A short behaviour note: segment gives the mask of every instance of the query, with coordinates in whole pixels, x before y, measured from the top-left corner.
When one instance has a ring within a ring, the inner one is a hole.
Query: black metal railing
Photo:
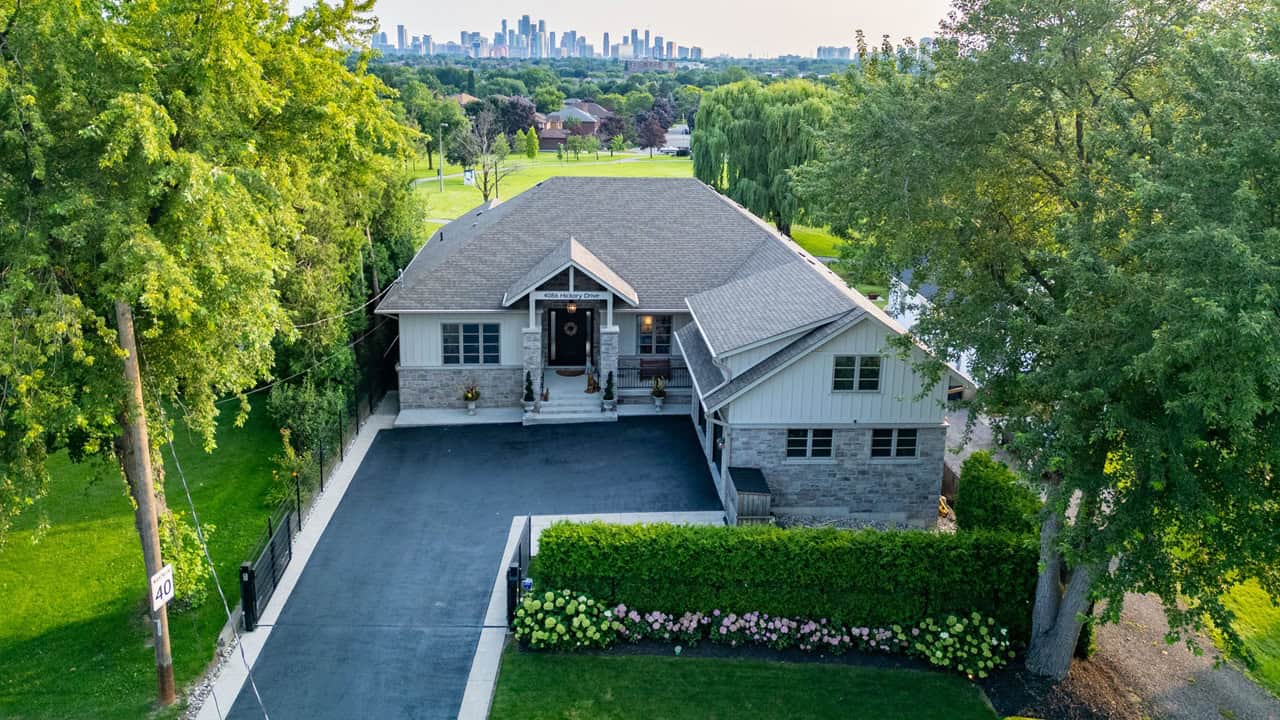
[[[312,468],[300,474],[295,473],[287,495],[266,518],[265,534],[240,568],[241,605],[244,631],[253,631],[293,556],[293,538],[301,530],[303,517],[316,497],[325,489],[326,483],[344,459],[349,447],[387,392],[387,384],[376,370],[365,373],[357,385],[356,393],[325,425],[317,435],[314,444],[305,449],[313,460]]]
[[[686,389],[691,387],[691,379],[687,368],[683,366],[673,366],[657,371],[642,368],[638,363],[630,363],[624,364],[620,361],[618,371],[618,389],[649,389],[652,385],[654,376],[662,376],[667,382],[666,386],[668,390],[675,389]]]

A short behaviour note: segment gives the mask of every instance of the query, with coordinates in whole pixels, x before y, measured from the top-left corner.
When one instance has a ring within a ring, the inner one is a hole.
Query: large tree
[[[774,222],[786,234],[802,208],[793,190],[790,171],[815,157],[818,151],[817,132],[826,126],[831,112],[824,88],[808,81],[794,80],[763,86],[751,79],[720,87],[704,95],[697,113],[691,145],[695,176],[742,204],[756,214]]]
[[[44,1],[0,4],[0,342],[0,530],[12,516],[33,504],[47,489],[46,459],[54,450],[113,457],[133,498],[148,570],[157,562],[152,529],[165,508],[158,480],[158,446],[173,430],[164,408],[180,411],[185,424],[213,448],[217,399],[242,393],[272,374],[278,342],[295,337],[294,325],[342,307],[376,214],[388,191],[400,185],[391,153],[406,155],[409,134],[390,111],[387,88],[338,47],[358,43],[368,30],[369,1],[322,4],[291,17],[282,3],[85,0],[75,3]],[[172,692],[172,675],[165,676],[161,632],[156,642],[162,700]],[[337,291],[317,292],[328,283],[337,283]],[[289,297],[316,303],[285,304]]]
[[[924,69],[913,66],[914,53],[881,52],[848,75],[820,159],[800,171],[799,185],[823,222],[856,233],[871,246],[865,260],[889,271],[907,269],[941,289],[914,329],[915,336],[946,358],[968,353],[980,388],[973,408],[1007,427],[1030,478],[1043,482],[1048,501],[1040,535],[1041,565],[1027,666],[1055,678],[1065,674],[1089,603],[1103,600],[1104,620],[1117,620],[1127,592],[1158,594],[1177,634],[1212,620],[1235,651],[1240,649],[1221,596],[1232,584],[1252,577],[1280,601],[1280,477],[1280,136],[1280,11],[1274,3],[1164,0],[1086,0],[1065,4],[960,0]]]

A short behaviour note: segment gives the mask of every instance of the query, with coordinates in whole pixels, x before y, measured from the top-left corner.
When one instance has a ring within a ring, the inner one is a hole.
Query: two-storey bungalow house
[[[926,352],[915,346],[905,359],[887,341],[904,332],[890,317],[804,250],[743,208],[694,179],[552,178],[503,203],[478,207],[436,232],[380,303],[376,312],[400,318],[400,405],[405,409],[462,407],[461,387],[478,384],[483,407],[520,407],[526,374],[549,397],[524,414],[525,421],[616,421],[619,413],[601,411],[599,393],[587,393],[582,374],[614,375],[623,411],[638,403],[647,404],[653,376],[667,380],[667,412],[688,413],[731,517],[736,509],[737,490],[769,492],[773,513],[799,513],[923,527],[936,519],[946,433],[945,402],[949,391],[969,384],[957,371],[933,384],[913,366]]]

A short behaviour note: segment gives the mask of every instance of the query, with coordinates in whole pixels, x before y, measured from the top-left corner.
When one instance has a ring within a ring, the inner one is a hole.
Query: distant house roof
[[[589,114],[597,119],[602,119],[610,117],[615,113],[594,102],[574,99],[567,99],[564,105],[575,107]]]
[[[466,93],[460,93],[448,96],[448,99],[452,100],[463,106],[464,106],[481,99],[473,95]]]
[[[548,114],[546,119],[563,122],[569,119],[574,119],[580,122],[598,122],[597,118],[591,114],[575,106],[569,105],[565,105],[559,110]]]

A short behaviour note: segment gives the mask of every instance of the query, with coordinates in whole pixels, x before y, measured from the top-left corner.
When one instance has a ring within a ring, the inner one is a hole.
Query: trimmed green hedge
[[[1022,643],[1028,638],[1038,556],[1031,536],[980,532],[946,534],[915,531],[849,531],[830,529],[783,529],[767,526],[708,526],[572,524],[562,522],[543,531],[532,572],[541,587],[572,589],[608,603],[677,614],[689,611],[760,612],[789,617],[827,618],[842,624],[885,627],[914,624],[924,618],[978,612],[994,618]]]
[[[1043,504],[1036,492],[1021,482],[1012,470],[986,451],[978,451],[967,458],[962,465],[957,491],[956,505],[957,525],[961,531],[978,530],[1005,531],[1038,535]]]

